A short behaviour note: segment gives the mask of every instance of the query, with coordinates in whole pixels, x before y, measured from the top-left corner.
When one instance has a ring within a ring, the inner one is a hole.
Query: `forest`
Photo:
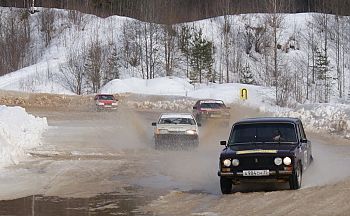
[[[350,15],[350,1],[346,0],[255,0],[68,0],[34,0],[35,7],[71,9],[104,17],[114,15],[125,16],[151,22],[169,24],[185,22],[198,20],[225,15],[252,13],[267,13],[271,12],[271,6],[275,1],[279,6],[276,12],[287,13],[292,13],[315,12],[342,15]],[[21,7],[28,8],[33,4],[33,0],[4,0],[0,0],[0,6],[7,7]]]

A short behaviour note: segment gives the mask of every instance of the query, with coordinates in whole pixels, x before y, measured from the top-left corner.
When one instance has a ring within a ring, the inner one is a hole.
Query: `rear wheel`
[[[220,177],[220,185],[222,194],[230,194],[232,191],[232,180],[228,178],[222,177]]]
[[[290,189],[295,190],[300,189],[302,182],[302,169],[300,164],[298,164],[296,168],[293,170],[292,175],[289,180]]]

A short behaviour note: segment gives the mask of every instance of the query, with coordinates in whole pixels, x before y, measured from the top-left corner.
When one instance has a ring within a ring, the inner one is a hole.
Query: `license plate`
[[[244,170],[243,172],[243,176],[269,176],[269,170]]]
[[[106,108],[111,108],[113,106],[109,105],[105,105]]]

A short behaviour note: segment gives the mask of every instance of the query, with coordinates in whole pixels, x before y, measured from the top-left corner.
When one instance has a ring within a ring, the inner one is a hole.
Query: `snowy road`
[[[64,214],[79,215],[111,215],[115,213],[130,215],[230,215],[233,210],[226,207],[235,205],[235,215],[269,214],[274,215],[284,215],[299,213],[325,215],[330,213],[341,214],[350,210],[350,199],[347,195],[350,191],[350,170],[347,165],[350,161],[350,144],[343,140],[327,139],[318,134],[310,134],[309,138],[313,141],[313,153],[316,161],[304,175],[303,189],[297,191],[281,190],[289,187],[284,185],[265,185],[257,187],[248,186],[237,188],[242,192],[253,192],[251,193],[237,193],[226,196],[220,195],[219,180],[216,174],[220,149],[219,141],[227,139],[229,129],[210,125],[200,128],[200,147],[192,151],[157,151],[153,149],[152,131],[151,122],[157,119],[159,111],[133,111],[123,106],[117,112],[105,112],[32,110],[37,115],[47,117],[50,128],[45,134],[44,145],[31,151],[33,160],[5,170],[0,176],[0,196],[1,200],[16,199],[11,201],[0,201],[0,215],[8,214],[21,215],[60,215]],[[232,121],[245,117],[262,115],[253,110],[239,107],[232,107]]]

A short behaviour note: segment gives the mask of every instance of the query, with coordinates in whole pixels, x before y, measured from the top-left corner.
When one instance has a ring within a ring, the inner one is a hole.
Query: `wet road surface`
[[[215,124],[207,124],[200,129],[200,147],[191,151],[155,151],[153,144],[153,129],[150,123],[156,120],[161,111],[134,111],[123,106],[116,112],[71,111],[71,112],[43,110],[31,112],[37,115],[47,117],[50,127],[44,136],[44,145],[31,151],[32,160],[8,168],[0,177],[1,200],[0,205],[0,215],[153,215],[168,215],[161,205],[155,208],[144,208],[144,206],[157,206],[164,195],[174,191],[185,192],[187,197],[199,195],[211,201],[222,197],[219,185],[219,179],[217,175],[219,153],[222,148],[218,141],[227,139],[229,128],[220,127]],[[317,135],[312,135],[313,151],[315,161],[303,178],[303,188],[307,188],[329,184],[345,179],[350,176],[350,169],[343,165],[350,163],[350,146],[346,144],[339,145],[335,143],[331,145]],[[287,189],[286,185],[245,185],[234,189],[240,192],[268,192]],[[253,110],[239,107],[232,107],[232,122],[244,117],[250,117],[263,115]],[[168,204],[170,209],[177,203]],[[170,216],[178,214],[174,213],[168,212]],[[333,175],[329,175],[329,170],[332,170]],[[206,209],[204,202],[201,208]]]

